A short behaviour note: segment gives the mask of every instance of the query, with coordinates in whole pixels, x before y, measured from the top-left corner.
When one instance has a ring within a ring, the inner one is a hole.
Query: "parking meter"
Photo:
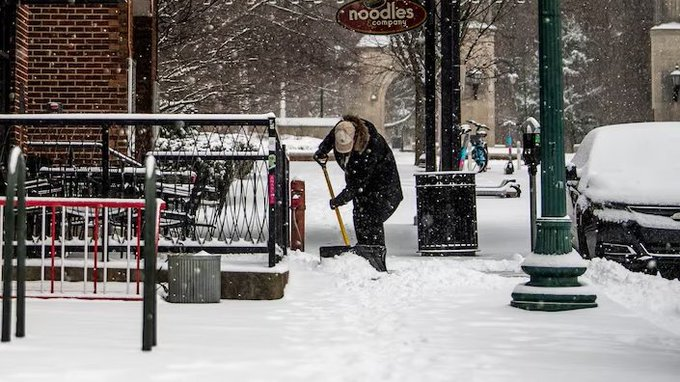
[[[541,161],[540,136],[540,132],[527,132],[523,134],[523,152],[522,157],[528,168],[530,179],[530,208],[531,230],[531,246],[532,252],[535,248],[536,236],[536,217],[537,213],[536,204],[536,179],[537,167]]]
[[[532,174],[536,174],[536,169],[539,164],[541,160],[540,137],[540,133],[534,132],[528,132],[523,134],[523,152],[522,156],[524,161],[529,168],[529,170]]]

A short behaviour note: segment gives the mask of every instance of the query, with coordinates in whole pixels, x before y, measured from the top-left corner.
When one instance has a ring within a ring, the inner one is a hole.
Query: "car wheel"
[[[589,226],[586,226],[584,230],[585,236],[586,245],[589,256],[589,258],[601,257],[602,254],[597,252],[597,228],[594,224]]]
[[[642,272],[642,273],[650,275],[656,275],[660,273],[657,267],[651,267],[645,266]],[[665,273],[662,273],[662,277],[668,278]]]
[[[658,270],[662,277],[671,280],[680,279],[680,265],[667,265],[669,266],[665,266],[660,269],[657,268]]]

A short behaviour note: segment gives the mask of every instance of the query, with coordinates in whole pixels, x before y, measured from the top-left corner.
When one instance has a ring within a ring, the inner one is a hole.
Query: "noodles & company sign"
[[[414,1],[408,0],[356,0],[345,5],[339,9],[336,15],[337,22],[348,29],[361,33],[370,34],[392,34],[399,33],[414,29],[423,24],[427,17],[427,13],[424,7]]]

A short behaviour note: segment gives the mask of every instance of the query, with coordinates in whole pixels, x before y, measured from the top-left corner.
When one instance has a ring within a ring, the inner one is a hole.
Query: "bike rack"
[[[475,190],[477,196],[489,196],[494,197],[515,198],[520,197],[521,191],[520,184],[514,179],[505,179],[497,186],[477,186]]]

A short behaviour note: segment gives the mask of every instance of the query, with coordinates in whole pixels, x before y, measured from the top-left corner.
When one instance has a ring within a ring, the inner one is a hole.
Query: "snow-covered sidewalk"
[[[410,153],[397,153],[406,199],[386,225],[390,274],[377,273],[361,258],[351,255],[319,262],[318,245],[340,245],[341,241],[321,171],[314,162],[292,162],[291,176],[307,181],[307,246],[305,252],[292,252],[287,260],[291,275],[284,299],[275,301],[223,301],[218,304],[181,305],[159,300],[159,345],[151,352],[141,353],[141,303],[30,299],[27,304],[27,337],[0,345],[1,381],[239,381],[637,381],[676,381],[680,372],[680,281],[628,272],[612,262],[593,260],[584,278],[597,292],[599,308],[566,312],[530,312],[509,307],[511,290],[526,279],[519,266],[529,249],[528,180],[524,167],[513,175],[523,186],[521,199],[478,198],[479,255],[472,258],[430,258],[417,256],[417,232],[412,220],[415,215],[415,170]],[[490,172],[478,176],[478,184],[494,184],[503,178],[503,161],[493,162]],[[328,165],[337,192],[343,183],[336,165]],[[343,207],[343,214],[351,232],[351,207]]]

